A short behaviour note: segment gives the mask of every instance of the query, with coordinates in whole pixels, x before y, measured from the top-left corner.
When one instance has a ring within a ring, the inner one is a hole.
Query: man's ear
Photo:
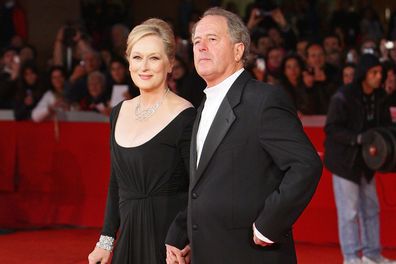
[[[240,62],[242,59],[244,52],[245,48],[244,44],[240,42],[241,43],[238,43],[234,44],[234,58],[236,62]]]

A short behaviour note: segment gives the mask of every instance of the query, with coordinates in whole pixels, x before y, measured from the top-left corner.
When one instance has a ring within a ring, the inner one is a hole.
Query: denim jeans
[[[368,257],[374,257],[379,256],[381,249],[379,237],[379,206],[374,177],[369,183],[364,176],[361,179],[360,185],[333,174],[333,186],[337,210],[338,222],[338,230],[342,253],[345,260],[347,261],[358,258],[360,253]]]

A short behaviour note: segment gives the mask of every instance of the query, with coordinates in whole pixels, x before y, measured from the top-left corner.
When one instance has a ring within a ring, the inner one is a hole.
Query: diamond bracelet
[[[107,250],[108,251],[112,251],[113,248],[114,238],[107,236],[101,235],[99,240],[100,241],[96,243],[96,247]]]

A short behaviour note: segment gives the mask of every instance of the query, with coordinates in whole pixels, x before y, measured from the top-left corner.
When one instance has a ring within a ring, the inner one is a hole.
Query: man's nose
[[[205,40],[201,40],[198,45],[198,50],[201,51],[207,51],[207,42]]]

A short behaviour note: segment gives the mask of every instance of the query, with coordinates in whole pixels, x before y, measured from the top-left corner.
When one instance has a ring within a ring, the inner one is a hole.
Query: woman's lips
[[[147,80],[151,78],[153,76],[151,75],[144,75],[140,74],[139,77],[143,80]]]

